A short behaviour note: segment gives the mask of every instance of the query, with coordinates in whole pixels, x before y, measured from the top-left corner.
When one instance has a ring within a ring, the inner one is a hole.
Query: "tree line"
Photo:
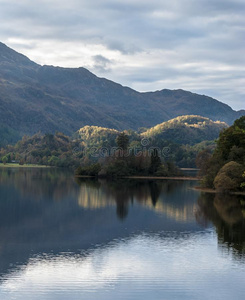
[[[221,132],[216,144],[216,147],[213,153],[207,150],[201,151],[198,155],[196,161],[197,166],[200,168],[200,175],[203,176],[202,183],[203,187],[213,188],[220,192],[231,191],[237,191],[242,190],[245,186],[245,115],[235,121],[233,125]]]

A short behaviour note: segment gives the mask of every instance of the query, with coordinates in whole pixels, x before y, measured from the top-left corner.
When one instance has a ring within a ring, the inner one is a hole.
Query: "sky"
[[[152,91],[164,89],[183,89],[213,97],[229,105],[234,109],[245,109],[245,0],[104,0],[71,0],[67,1],[59,0],[0,0],[0,41],[40,64],[68,67],[84,67],[100,77],[104,77],[139,91]]]

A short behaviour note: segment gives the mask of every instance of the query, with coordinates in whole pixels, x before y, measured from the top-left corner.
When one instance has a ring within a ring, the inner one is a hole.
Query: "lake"
[[[80,179],[75,179],[71,172],[54,169],[36,169],[0,168],[0,300],[7,300],[92,299],[106,300],[115,299],[194,299],[235,300],[244,299],[245,291],[245,197],[202,193],[193,188],[199,183],[194,181],[146,180],[121,180],[115,181]]]

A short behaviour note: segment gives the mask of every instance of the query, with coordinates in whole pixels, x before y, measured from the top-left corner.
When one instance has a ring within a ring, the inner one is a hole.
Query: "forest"
[[[179,168],[195,167],[200,169],[199,175],[202,179],[202,186],[220,191],[238,191],[245,188],[245,117],[236,120],[231,127],[222,122],[214,122],[207,118],[196,116],[181,116],[148,129],[141,127],[138,131],[128,130],[120,131],[113,129],[94,126],[85,126],[76,132],[70,137],[60,132],[43,134],[39,132],[31,137],[25,136],[14,145],[8,145],[0,150],[0,157],[3,164],[13,163],[20,164],[34,164],[70,168],[78,175],[121,177],[133,175],[156,176],[172,176],[181,175]]]
[[[225,123],[221,122],[214,122],[207,118],[196,116],[181,116],[163,123],[151,128],[141,128],[137,131],[129,130],[120,131],[113,129],[96,126],[85,126],[80,129],[71,136],[67,136],[60,132],[43,134],[40,132],[32,136],[25,136],[14,145],[10,145],[3,147],[0,151],[0,158],[3,163],[36,164],[60,167],[67,167],[75,169],[79,166],[88,166],[98,163],[103,164],[114,153],[118,146],[116,141],[119,134],[124,133],[128,138],[128,147],[131,152],[137,152],[137,160],[140,161],[140,152],[145,157],[147,152],[150,160],[150,152],[156,148],[163,162],[174,164],[179,167],[196,167],[195,161],[197,155],[201,150],[208,149],[211,153],[215,147],[215,140],[218,136],[220,131],[229,126]],[[146,156],[144,164],[148,164]]]

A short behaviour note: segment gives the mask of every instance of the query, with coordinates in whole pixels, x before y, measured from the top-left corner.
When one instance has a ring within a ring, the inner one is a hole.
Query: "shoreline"
[[[32,164],[28,165],[26,164],[22,165],[16,164],[11,163],[3,165],[5,164],[1,163],[0,164],[0,168],[51,168],[51,166],[39,165]]]
[[[177,177],[165,177],[147,176],[126,176],[124,177],[117,177],[117,179],[146,179],[163,180],[182,180],[186,181],[190,180],[195,181],[199,181],[200,179],[196,177]],[[75,175],[75,178],[96,178],[96,176],[82,175]],[[109,178],[110,180],[110,177],[102,177],[98,176],[97,178],[101,178],[105,179]]]
[[[198,186],[194,187],[193,188],[193,189],[201,192],[216,194],[221,194],[223,193],[221,193],[216,190],[210,188],[206,188]],[[245,196],[245,192],[227,192],[223,194],[225,194],[236,195],[240,195]]]
[[[161,176],[158,177],[154,176],[126,176],[128,177],[124,177],[122,178],[135,179],[154,179],[154,180],[158,179],[169,180],[182,180],[186,181],[190,180],[195,181],[199,181],[200,179],[196,177],[192,177],[188,176],[190,177],[182,176],[184,177],[178,176],[173,176],[169,177]]]

